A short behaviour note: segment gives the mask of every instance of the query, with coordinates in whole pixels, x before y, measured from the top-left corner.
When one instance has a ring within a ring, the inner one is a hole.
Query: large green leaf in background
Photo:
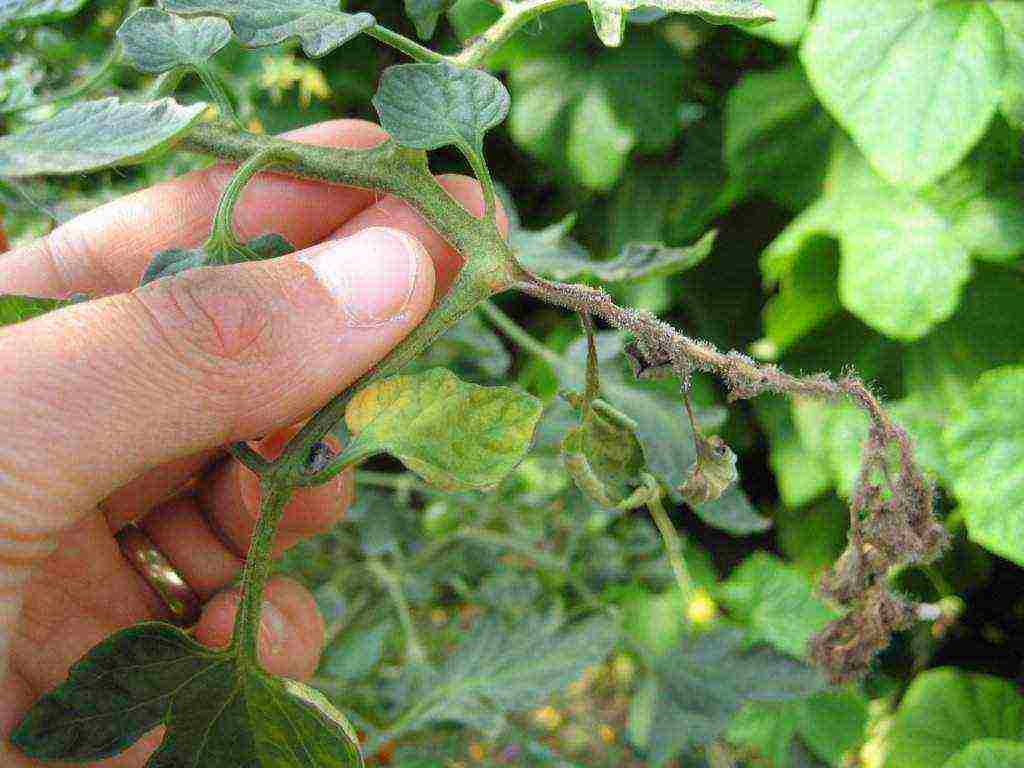
[[[658,686],[653,721],[649,738],[649,756],[653,765],[660,766],[680,753],[693,747],[708,743],[724,733],[733,718],[747,702],[779,702],[804,698],[821,690],[825,682],[816,670],[765,647],[747,648],[741,631],[730,629],[721,630],[684,640],[682,645],[658,659],[656,673]]]
[[[986,675],[971,674],[950,668],[928,670],[916,677],[901,702],[888,738],[888,753],[883,768],[933,768],[944,765],[948,759],[975,740],[995,738],[1021,740],[1024,736],[1024,700],[1010,682]]]
[[[342,456],[355,461],[381,453],[393,455],[429,482],[448,490],[487,489],[497,484],[522,461],[530,447],[534,430],[542,411],[540,400],[508,387],[485,387],[464,383],[445,369],[435,369],[424,373],[396,376],[368,386],[353,397],[346,411],[346,424],[354,436]]]
[[[956,166],[984,133],[1000,102],[1007,63],[1002,26],[986,2],[971,0],[888,0],[882,3],[868,3],[857,0],[821,0],[800,52],[813,87],[829,111],[850,133],[876,169],[890,182],[920,189]]]
[[[949,449],[954,491],[961,502],[961,507],[971,538],[996,553],[1024,566],[1024,366],[996,368],[983,375],[957,409],[958,414],[944,432]]]
[[[166,624],[148,623],[125,629],[102,642],[72,668],[65,683],[36,702],[11,738],[26,755],[47,760],[95,761],[118,754],[161,723],[168,727],[164,741],[147,764],[151,768],[274,766],[281,768],[360,768],[363,764],[354,732],[344,717],[318,692],[294,681],[274,678],[254,668],[240,667],[234,657],[200,645],[179,629]]]
[[[204,103],[182,106],[169,98],[147,103],[126,103],[113,98],[78,103],[63,110],[50,119],[0,138],[0,176],[21,177],[49,174],[71,174],[143,162],[160,154],[185,135],[207,109]]]
[[[420,37],[425,40],[433,37],[439,17],[456,2],[453,0],[406,0],[404,5],[406,13],[413,22]]]
[[[180,67],[204,67],[209,59],[231,41],[231,28],[224,19],[213,17],[187,19],[169,14],[157,8],[143,8],[127,19],[117,32],[117,36],[130,63],[141,72],[159,74]]]
[[[693,14],[711,23],[720,24],[755,25],[766,23],[774,18],[772,14],[760,0],[587,0],[594,18],[595,29],[603,42],[610,46],[618,46],[622,41],[626,13],[641,7],[654,7],[671,13]]]
[[[982,739],[969,744],[965,749],[955,755],[946,762],[943,768],[1024,768],[1024,743],[1017,741],[1012,741],[1001,739]]]
[[[19,26],[44,23],[50,21],[64,18],[74,15],[89,0],[0,0],[0,31]]]
[[[285,3],[274,0],[164,0],[163,5],[168,11],[188,15],[215,15],[227,18],[240,42],[249,47],[264,47],[277,44],[293,38],[298,38],[306,55],[315,58],[324,56],[374,25],[375,19],[368,13],[347,13],[340,11],[338,0],[295,0]]]

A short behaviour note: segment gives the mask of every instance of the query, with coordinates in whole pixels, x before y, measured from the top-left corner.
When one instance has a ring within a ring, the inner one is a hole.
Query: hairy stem
[[[676,582],[684,601],[688,601],[694,590],[693,583],[683,557],[680,538],[663,505],[660,493],[652,496],[647,502],[648,510],[660,533]]]
[[[367,30],[366,34],[420,62],[431,63],[446,63],[449,59],[444,55],[436,52],[400,34],[378,24],[377,24]]]
[[[452,63],[463,66],[480,67],[484,60],[525,24],[546,13],[562,7],[577,4],[583,0],[523,0],[519,2],[503,4],[504,13],[496,22],[481,35],[476,38],[460,53],[449,58]]]

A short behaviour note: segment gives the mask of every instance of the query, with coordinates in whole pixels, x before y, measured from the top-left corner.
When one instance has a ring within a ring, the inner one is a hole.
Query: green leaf
[[[391,621],[384,621],[371,628],[357,627],[326,651],[321,667],[321,673],[339,681],[351,681],[366,677],[377,665],[383,656],[386,640],[392,629]]]
[[[610,190],[622,174],[629,156],[637,141],[636,132],[621,120],[605,87],[599,82],[594,82],[581,95],[577,106],[570,120],[567,142],[567,161],[581,183],[588,188],[600,191]]]
[[[479,379],[481,372],[486,379],[499,379],[506,376],[512,363],[512,358],[502,339],[485,324],[478,313],[470,313],[425,350],[404,372],[414,372],[439,367],[446,367],[461,375]]]
[[[443,368],[420,374],[396,376],[368,386],[353,397],[346,411],[346,422],[354,437],[343,453],[354,462],[373,455],[387,453],[397,458],[432,484],[447,490],[487,489],[496,485],[523,460],[530,446],[534,430],[542,411],[540,400],[509,387],[484,387],[462,382]]]
[[[152,74],[160,74],[179,67],[190,67],[201,68],[231,40],[231,28],[224,19],[213,17],[187,19],[172,15],[156,8],[143,8],[125,20],[117,33],[128,61],[139,71]]]
[[[634,432],[636,425],[625,417],[599,402],[590,407],[583,404],[579,395],[570,393],[567,398],[578,409],[583,408],[580,424],[569,430],[562,443],[561,450],[562,459],[568,473],[580,490],[601,507],[607,509],[632,509],[645,503],[651,491],[641,486],[644,463],[643,452]]]
[[[1002,29],[988,3],[971,0],[890,0],[878,5],[857,0],[821,0],[800,52],[813,87],[836,120],[846,128],[880,174],[891,182],[920,189],[957,165],[984,133],[999,104],[1007,65]]]
[[[10,295],[0,295],[0,327],[21,322],[63,307],[75,302],[77,299],[63,300],[43,299]]]
[[[145,285],[156,280],[177,274],[187,270],[207,266],[214,266],[251,261],[254,254],[259,260],[276,258],[294,252],[295,247],[279,234],[270,233],[257,237],[244,245],[248,252],[224,249],[217,249],[215,253],[210,251],[209,245],[193,249],[169,249],[158,253],[152,260],[141,278],[140,285]]]
[[[367,13],[350,14],[340,11],[338,0],[290,0],[284,3],[277,0],[164,0],[163,5],[169,12],[187,15],[216,15],[227,19],[240,42],[249,47],[267,47],[298,37],[306,55],[315,58],[322,57],[375,25],[375,18]]]
[[[800,507],[816,499],[831,488],[832,482],[829,466],[823,456],[808,449],[800,438],[790,413],[789,404],[778,398],[763,398],[756,401],[755,408],[770,437],[770,451],[769,462],[776,479],[783,504],[790,508]],[[779,536],[785,535],[780,525]]]
[[[760,0],[588,0],[598,37],[608,46],[617,46],[621,44],[626,13],[642,7],[654,7],[667,12],[694,15],[714,24],[733,24],[743,26],[762,24],[772,21],[775,17]]]
[[[75,15],[89,0],[0,0],[0,31],[5,31],[14,27],[39,24],[62,19]]]
[[[726,736],[733,743],[756,748],[762,756],[770,760],[773,768],[799,768],[803,765],[794,754],[794,747],[802,743],[827,764],[840,768],[846,754],[857,747],[864,740],[868,719],[868,704],[863,696],[846,690],[821,692],[809,698],[778,704],[746,704],[730,725]]]
[[[763,646],[748,648],[741,631],[733,629],[720,630],[686,639],[682,645],[658,659],[656,669],[658,690],[648,755],[653,764],[661,765],[689,748],[708,743],[722,735],[735,715],[747,702],[780,702],[808,697],[824,688],[825,682],[816,670]]]
[[[839,141],[826,182],[827,194],[804,212],[769,246],[762,258],[762,271],[770,282],[788,273],[802,252],[822,234],[837,237],[841,245],[838,291],[840,302],[863,321],[892,338],[909,341],[920,338],[934,326],[952,315],[960,300],[961,289],[972,273],[968,249],[956,236],[949,220],[917,196],[887,184],[874,173],[849,141]]]
[[[184,107],[169,98],[147,103],[122,103],[116,97],[76,104],[63,110],[53,117],[10,135],[0,137],[0,176],[23,177],[48,174],[67,175],[144,162],[161,154],[188,132],[206,110],[204,102]]]
[[[504,715],[537,706],[578,679],[585,669],[601,663],[614,646],[619,634],[618,628],[605,617],[597,617],[566,626],[553,619],[535,615],[518,619],[511,627],[495,616],[489,615],[477,621],[437,672],[427,675],[420,685],[420,693],[410,711],[401,718],[404,733],[434,723],[459,722],[493,734],[504,728]]]
[[[420,38],[427,40],[433,37],[439,17],[455,4],[455,0],[405,0],[405,10],[407,15],[413,22]]]
[[[772,521],[758,513],[745,493],[738,486],[733,485],[718,498],[692,507],[693,513],[705,523],[736,536],[744,536],[763,532],[772,527]]]
[[[794,45],[801,40],[810,20],[814,0],[761,0],[764,6],[777,17],[775,21],[759,26],[749,27],[748,32],[754,35],[766,38],[778,44],[787,46]]]
[[[502,122],[508,114],[510,101],[508,91],[496,78],[480,70],[456,67],[446,64],[407,64],[389,67],[383,73],[373,102],[384,128],[399,145],[414,149],[431,150],[454,144],[467,154],[481,155],[484,135],[490,129]]]
[[[628,243],[616,258],[602,261],[594,260],[580,247],[565,238],[566,227],[564,222],[537,232],[524,232],[513,237],[512,246],[520,263],[534,274],[565,281],[591,277],[604,282],[632,282],[657,277],[664,277],[690,269],[704,261],[713,249],[717,233],[712,231],[690,246],[672,247],[659,243]]]
[[[970,538],[988,549],[1019,564],[1024,564],[1024,366],[1009,366],[993,370],[983,375],[960,406],[954,419],[944,433],[949,452],[954,493],[960,499]]]
[[[93,761],[117,755],[159,724],[168,726],[164,740],[147,765],[154,768],[200,765],[209,768],[266,765],[297,768],[313,765],[338,768],[363,766],[355,735],[347,721],[319,693],[297,682],[273,678],[254,668],[240,667],[233,656],[198,644],[182,631],[167,624],[149,623],[122,630],[98,645],[71,669],[67,681],[37,702],[14,732],[11,741],[29,757],[46,760]]]
[[[745,624],[754,639],[769,643],[782,652],[798,658],[805,658],[808,639],[841,614],[813,596],[813,585],[807,577],[768,553],[755,553],[744,561],[721,586],[719,596],[735,617]]]
[[[971,743],[945,763],[943,768],[1024,768],[1024,743],[1000,739],[981,739]]]
[[[1024,735],[1024,700],[1010,682],[986,675],[966,673],[952,668],[928,670],[915,678],[901,702],[887,739],[888,754],[882,768],[933,768],[945,765],[947,760],[975,740],[992,738],[1021,739]]]
[[[725,116],[725,159],[730,172],[752,192],[762,192],[795,211],[803,208],[820,194],[828,166],[827,162],[836,129],[835,125],[819,104],[800,66],[793,64],[770,72],[747,74],[728,94]]]
[[[1016,0],[992,0],[989,6],[1002,23],[1007,60],[1007,70],[1002,90],[1001,109],[1008,121],[1017,129],[1024,129],[1024,7]]]

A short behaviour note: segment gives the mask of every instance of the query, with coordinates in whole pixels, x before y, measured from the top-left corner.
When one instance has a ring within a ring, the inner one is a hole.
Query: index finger
[[[231,165],[221,164],[130,194],[69,221],[45,237],[0,257],[0,295],[7,293],[58,298],[79,292],[94,296],[127,291],[137,286],[142,274],[154,254],[163,249],[195,247],[206,239],[219,198],[234,169]],[[235,227],[243,240],[269,232],[278,232],[300,249],[320,241],[375,201],[375,192],[266,173],[255,178],[246,188],[235,216]],[[370,148],[386,138],[384,131],[375,124],[360,120],[335,120],[303,128],[286,135],[291,140],[316,145],[355,148]]]

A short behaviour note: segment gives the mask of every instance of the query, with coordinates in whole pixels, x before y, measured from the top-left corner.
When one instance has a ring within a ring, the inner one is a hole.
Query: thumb
[[[427,314],[434,298],[434,269],[428,253],[415,238],[398,230],[376,227],[277,260],[195,270],[145,286],[133,292],[67,308],[0,332],[0,426],[6,435],[0,450],[0,506],[15,513],[2,523],[14,533],[45,534],[67,527],[111,492],[154,466],[232,441],[256,437],[300,419],[374,365]]]

